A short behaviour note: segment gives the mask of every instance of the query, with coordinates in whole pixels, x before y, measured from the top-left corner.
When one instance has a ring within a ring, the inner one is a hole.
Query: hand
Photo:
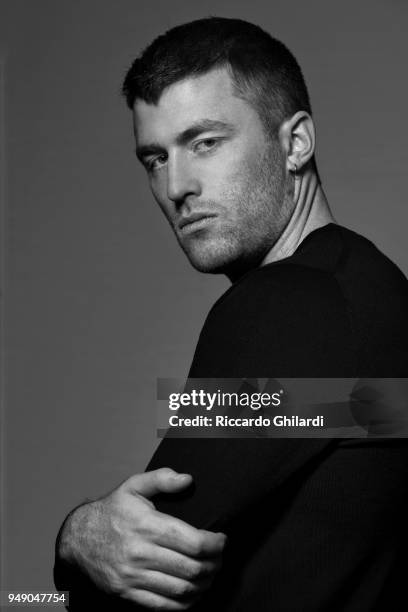
[[[158,493],[177,493],[191,484],[192,476],[185,474],[179,474],[168,468],[161,469],[133,476],[104,498],[81,506],[72,514],[62,532],[59,551],[61,558],[80,567],[100,589],[149,608],[163,610],[184,610],[193,605],[204,591],[208,589],[221,565],[221,556],[226,540],[226,535],[197,529],[180,520],[157,511],[149,498]]]

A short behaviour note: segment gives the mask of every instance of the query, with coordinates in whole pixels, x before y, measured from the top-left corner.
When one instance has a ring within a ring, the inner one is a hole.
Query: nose
[[[201,186],[196,172],[193,168],[191,163],[181,155],[174,155],[169,157],[167,167],[167,197],[177,205],[181,205],[189,195],[200,195],[201,191]]]

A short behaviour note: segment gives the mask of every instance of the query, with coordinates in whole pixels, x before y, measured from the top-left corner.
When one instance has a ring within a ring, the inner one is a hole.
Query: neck
[[[335,221],[330,210],[326,197],[315,172],[310,169],[303,174],[295,178],[293,198],[295,205],[291,216],[287,225],[275,244],[269,251],[262,261],[260,265],[263,265],[288,257],[294,253],[298,246],[307,235],[316,229]]]

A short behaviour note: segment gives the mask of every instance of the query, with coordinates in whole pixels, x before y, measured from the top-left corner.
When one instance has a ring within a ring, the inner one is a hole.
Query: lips
[[[217,215],[215,215],[211,213],[200,212],[196,212],[189,215],[185,217],[182,217],[179,223],[179,228],[180,230],[185,227],[194,223],[205,219],[213,218]]]

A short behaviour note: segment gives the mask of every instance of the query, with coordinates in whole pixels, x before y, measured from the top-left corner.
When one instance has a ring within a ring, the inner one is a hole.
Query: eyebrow
[[[176,136],[175,142],[179,147],[186,144],[201,134],[210,131],[223,131],[232,134],[236,131],[232,124],[218,120],[203,119],[194,123],[182,132]],[[150,155],[164,152],[163,146],[153,141],[152,143],[136,147],[136,155],[142,163],[144,158]]]

